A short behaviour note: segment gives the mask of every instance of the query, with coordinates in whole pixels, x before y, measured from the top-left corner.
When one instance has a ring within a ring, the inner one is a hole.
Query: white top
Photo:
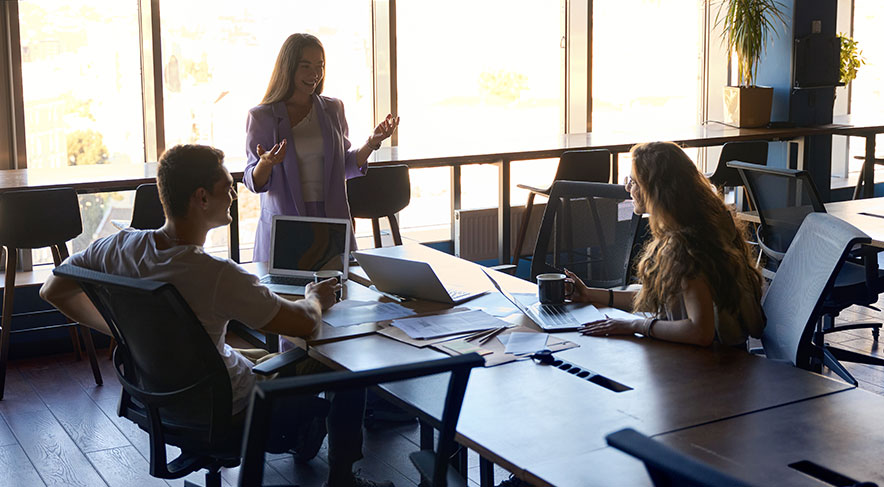
[[[73,255],[66,261],[72,264],[114,275],[149,279],[173,284],[200,320],[221,356],[231,379],[234,414],[245,408],[256,381],[251,362],[225,343],[228,320],[235,319],[255,329],[261,329],[275,316],[281,305],[281,298],[259,283],[257,276],[249,273],[230,260],[216,257],[206,253],[202,247],[195,245],[176,246],[166,250],[157,250],[154,231],[126,229],[113,235],[97,240],[82,252]]]
[[[294,148],[297,156],[302,194],[304,202],[316,202],[324,200],[323,190],[324,154],[323,137],[319,121],[312,109],[302,120],[292,127],[292,136],[294,143]]]

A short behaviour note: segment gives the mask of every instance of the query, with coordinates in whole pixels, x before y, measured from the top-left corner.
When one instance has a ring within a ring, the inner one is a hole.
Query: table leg
[[[494,487],[494,470],[493,463],[485,458],[480,456],[479,464],[480,470],[480,487]]]
[[[434,429],[431,425],[424,421],[419,420],[419,445],[421,450],[434,450]]]
[[[451,240],[455,241],[455,211],[461,209],[462,200],[461,199],[461,166],[458,164],[453,164],[450,169],[451,204],[450,227]]]
[[[498,219],[498,231],[499,241],[498,260],[499,264],[510,263],[511,228],[510,185],[510,160],[502,160],[499,164],[499,196]]]
[[[870,198],[874,196],[875,176],[874,178],[875,164],[876,136],[875,134],[867,134],[865,138],[866,139],[865,148],[865,159],[862,168],[863,193],[862,198]]]
[[[234,199],[230,208],[230,213],[232,220],[228,227],[229,231],[229,258],[235,262],[240,262],[239,239],[239,227],[238,204],[236,199]]]

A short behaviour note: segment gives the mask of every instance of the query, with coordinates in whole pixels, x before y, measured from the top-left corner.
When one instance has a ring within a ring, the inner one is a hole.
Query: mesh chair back
[[[815,325],[821,313],[822,304],[834,285],[836,277],[852,247],[857,244],[871,242],[870,238],[857,228],[834,216],[822,213],[813,213],[806,217],[781,263],[762,301],[767,321],[762,338],[765,354],[770,359],[789,360],[792,364],[802,368],[808,368],[812,347],[812,336]]]
[[[661,487],[680,486],[691,487],[730,486],[735,487],[747,486],[751,485],[721,472],[706,464],[678,452],[630,428],[626,428],[606,436],[606,440],[609,445],[643,461],[654,485]]]
[[[408,206],[410,199],[410,182],[408,169],[407,165],[387,166],[373,167],[368,170],[365,176],[347,179],[347,192],[352,218],[378,218],[393,215]]]
[[[825,208],[810,175],[806,171],[781,168],[774,168],[741,162],[729,162],[728,166],[737,169],[745,182],[752,205],[757,210],[760,221],[759,242],[765,254],[777,261],[781,260],[806,216],[814,212],[825,212]]]
[[[135,198],[133,206],[133,214],[130,226],[131,228],[143,230],[152,229],[159,229],[165,224],[165,218],[164,211],[159,196],[157,183],[139,185],[136,189]]]
[[[611,169],[611,152],[605,149],[596,149],[594,150],[577,150],[564,152],[560,158],[555,177],[556,181],[564,180],[573,181],[578,181],[599,182],[604,183],[609,181]]]
[[[633,213],[632,201],[624,186],[604,183],[565,181],[555,181],[542,219],[531,265],[531,280],[535,279],[538,274],[548,272],[561,272],[562,268],[567,268],[579,276],[588,286],[609,288],[628,284],[630,255],[641,216]]]
[[[231,418],[232,396],[229,376],[220,355],[200,322],[172,284],[110,275],[67,264],[54,269],[55,274],[78,282],[105,319],[117,342],[114,358],[117,374],[124,387],[120,405],[120,414],[139,424],[153,435],[161,432],[167,443],[187,448],[205,448],[227,436]],[[153,431],[152,420],[162,427],[162,432]]]
[[[262,485],[265,447],[268,437],[268,431],[274,423],[272,415],[274,402],[299,395],[314,394],[321,392],[352,389],[416,378],[435,374],[450,373],[447,393],[445,397],[436,452],[422,451],[412,454],[411,458],[425,480],[435,487],[444,487],[450,474],[448,462],[455,449],[454,435],[471,369],[484,365],[484,359],[476,353],[405,365],[394,366],[358,372],[333,372],[278,379],[259,383],[254,391],[246,427],[239,481],[239,486],[251,486]]]
[[[74,189],[69,188],[12,191],[0,193],[0,244],[11,248],[26,249],[42,248],[54,245],[62,245],[82,233],[82,226],[77,195]]]
[[[751,163],[764,166],[767,165],[768,155],[768,142],[764,141],[747,141],[745,142],[729,142],[724,144],[715,170],[711,176],[709,176],[709,181],[718,188],[727,187],[736,187],[743,186],[743,181],[738,171],[734,168],[726,164],[731,161],[739,161]]]

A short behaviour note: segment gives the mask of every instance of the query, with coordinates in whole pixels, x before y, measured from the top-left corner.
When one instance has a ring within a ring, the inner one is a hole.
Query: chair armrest
[[[521,184],[517,184],[518,188],[527,190],[536,193],[548,196],[550,193],[550,188],[539,188],[527,185]]]
[[[501,264],[503,265],[492,266],[489,268],[511,275],[515,275],[517,269],[517,265],[513,264]]]
[[[253,367],[252,371],[257,374],[262,375],[270,375],[275,373],[284,367],[295,363],[307,357],[307,353],[304,349],[296,348],[281,354],[280,354],[273,358],[265,361]]]

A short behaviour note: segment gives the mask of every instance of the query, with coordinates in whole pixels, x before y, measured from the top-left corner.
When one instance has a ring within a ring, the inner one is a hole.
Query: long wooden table
[[[624,427],[632,427],[647,434],[662,434],[851,389],[847,384],[748,354],[742,350],[726,347],[707,349],[635,337],[598,338],[569,333],[562,336],[579,344],[579,348],[558,352],[556,356],[633,388],[618,393],[549,366],[538,365],[528,360],[472,371],[457,432],[457,440],[490,461],[498,464],[535,485],[588,485],[562,481],[556,468],[547,467],[605,449],[604,435]],[[309,353],[333,368],[356,370],[416,362],[444,356],[438,351],[416,348],[377,334],[312,346]],[[384,390],[396,401],[426,418],[440,418],[445,380],[444,376],[384,385]],[[420,245],[385,248],[384,253],[430,262],[444,282],[453,276],[461,283],[468,279],[480,290],[490,287],[478,266]],[[533,292],[535,285],[498,272],[499,282],[513,292]],[[613,472],[588,471],[578,462],[568,464],[567,469],[589,478],[611,479]],[[520,314],[506,319],[523,324],[530,323]]]
[[[408,145],[406,140],[399,146],[377,150],[368,161],[373,165],[405,164],[412,168],[451,167],[452,209],[461,209],[461,165],[496,163],[499,168],[498,200],[499,261],[510,262],[510,163],[515,161],[557,157],[567,150],[606,149],[613,153],[612,181],[618,181],[616,157],[638,143],[662,140],[673,141],[685,147],[704,147],[720,145],[733,141],[758,140],[780,141],[795,140],[801,142],[805,137],[819,135],[839,135],[865,137],[867,155],[875,155],[875,134],[884,133],[884,123],[880,120],[862,119],[848,115],[835,117],[832,124],[810,127],[739,129],[712,123],[706,125],[676,127],[662,126],[650,131],[638,131],[626,129],[599,129],[594,132],[543,137],[528,133],[490,138],[480,134],[461,134],[457,137],[435,145]],[[78,166],[48,169],[21,169],[0,171],[0,192],[18,189],[64,187],[73,187],[80,193],[132,190],[141,184],[155,181],[156,163],[149,162],[144,164]],[[231,209],[234,220],[230,227],[230,258],[239,261],[239,232],[237,207],[235,202]],[[231,158],[226,165],[237,182],[242,180],[245,161]],[[866,181],[873,180],[874,164],[867,162],[862,170]],[[874,186],[867,183],[865,196],[871,196]],[[799,142],[799,162],[803,161],[803,145]]]

